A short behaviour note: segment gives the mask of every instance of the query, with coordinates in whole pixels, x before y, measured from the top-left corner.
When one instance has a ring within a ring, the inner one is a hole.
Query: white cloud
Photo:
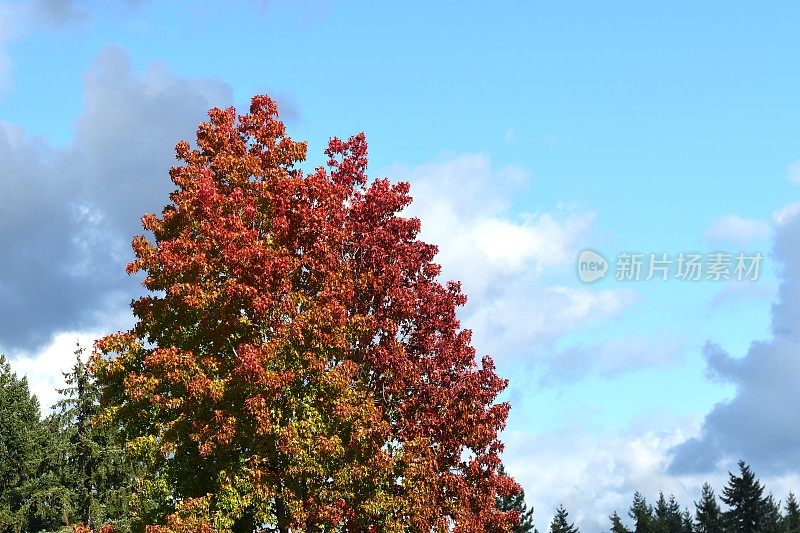
[[[664,418],[660,415],[638,420],[622,431],[610,429],[598,434],[591,434],[576,423],[547,434],[537,434],[509,431],[504,434],[506,449],[503,460],[508,470],[524,487],[527,504],[534,506],[534,520],[540,532],[546,530],[557,506],[563,503],[581,530],[587,532],[608,531],[610,524],[608,516],[616,510],[625,522],[632,526],[627,514],[634,492],[639,491],[653,504],[661,490],[668,496],[673,493],[681,506],[694,512],[693,502],[698,499],[704,482],[710,483],[718,495],[728,481],[728,471],[738,473],[737,458],[729,457],[714,471],[706,474],[672,475],[667,472],[669,453],[674,446],[700,433],[701,417]],[[800,475],[794,473],[775,475],[764,475],[756,469],[755,473],[776,498],[784,500],[790,490],[797,491],[800,486]]]
[[[498,357],[517,357],[523,355],[544,362],[560,364],[547,355],[548,349],[559,337],[578,329],[595,326],[620,312],[632,300],[628,292],[605,290],[600,291],[562,286],[544,286],[529,276],[520,276],[499,286],[490,294],[473,303],[465,320],[465,326],[473,330],[473,336],[476,347],[489,352]]]
[[[524,352],[528,357],[536,349],[552,342],[562,334],[587,325],[596,324],[620,311],[631,299],[624,291],[598,290],[584,286],[570,287],[576,281],[573,262],[594,220],[593,212],[558,205],[551,212],[525,212],[515,215],[509,209],[510,199],[524,191],[530,180],[530,173],[519,166],[494,167],[487,156],[480,154],[467,154],[415,167],[395,166],[388,174],[395,179],[410,179],[413,202],[405,214],[420,217],[422,224],[421,238],[440,247],[436,259],[443,267],[443,278],[460,280],[470,302],[462,314],[463,323],[474,331],[474,342],[479,351],[492,353],[497,359]]]
[[[791,182],[796,184],[800,184],[800,161],[796,161],[787,165],[787,180]]]
[[[717,219],[712,223],[711,227],[707,229],[704,235],[705,240],[713,245],[722,245],[731,244],[745,246],[766,241],[772,236],[772,230],[770,226],[767,222],[756,219],[747,219],[735,214],[731,214]]]
[[[800,214],[800,201],[794,202],[776,211],[773,215],[773,220],[776,225],[781,226],[786,224],[796,217],[799,212]]]
[[[48,345],[35,352],[18,352],[8,358],[12,368],[19,376],[26,376],[32,393],[39,399],[42,414],[46,415],[59,397],[57,389],[64,388],[63,372],[69,371],[75,362],[75,355],[76,343],[85,348],[84,361],[91,352],[94,340],[100,337],[100,334],[76,331],[59,333],[53,337]]]
[[[531,270],[541,273],[544,268],[565,265],[573,258],[577,240],[589,227],[594,217],[592,212],[577,212],[561,206],[551,213],[524,213],[515,217],[508,213],[509,198],[530,182],[530,173],[521,167],[510,165],[494,169],[488,157],[481,154],[466,154],[446,160],[412,168],[397,166],[390,169],[390,175],[400,179],[410,178],[412,185],[411,191],[414,201],[407,211],[407,215],[420,217],[422,224],[421,238],[439,246],[438,261],[443,265],[444,277],[461,280],[468,294],[476,296],[484,293],[491,282],[503,277]]]
[[[607,531],[609,526],[608,517],[615,509],[622,517],[626,517],[634,491],[639,490],[651,501],[657,497],[659,490],[673,494],[684,506],[690,505],[703,482],[698,479],[681,479],[665,475],[666,454],[670,447],[697,432],[697,420],[674,420],[671,427],[656,427],[654,423],[648,425],[636,424],[622,432],[610,430],[594,435],[575,424],[550,433],[537,435],[523,432],[508,432],[503,436],[507,446],[504,461],[508,470],[524,487],[527,502],[535,507],[534,518],[540,532],[546,530],[557,506],[563,503],[578,526],[584,531]]]

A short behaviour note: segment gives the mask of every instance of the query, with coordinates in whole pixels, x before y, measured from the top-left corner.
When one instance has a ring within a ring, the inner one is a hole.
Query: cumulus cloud
[[[11,354],[11,363],[16,374],[26,376],[30,390],[38,398],[42,414],[47,414],[59,399],[58,389],[63,389],[66,385],[63,378],[63,373],[69,372],[75,362],[74,352],[78,346],[84,348],[83,361],[87,360],[92,348],[93,341],[100,336],[100,332],[61,332],[54,336],[50,343],[39,350],[29,353]]]
[[[717,404],[704,420],[701,434],[675,447],[670,468],[674,473],[708,471],[731,457],[742,458],[765,472],[800,472],[800,427],[795,407],[800,403],[800,287],[800,216],[785,209],[776,235],[774,256],[782,266],[777,302],[772,307],[771,340],[753,342],[742,358],[733,357],[714,343],[707,344],[704,351],[710,373],[718,379],[735,384],[737,391],[735,397],[727,402]]]
[[[488,157],[482,154],[466,154],[412,168],[397,166],[389,171],[393,177],[411,180],[413,201],[406,214],[422,219],[422,239],[438,244],[439,250],[438,260],[443,266],[445,277],[461,280],[467,292],[477,296],[486,293],[490,282],[530,270],[541,273],[544,268],[564,265],[573,259],[577,241],[589,227],[594,217],[592,212],[576,212],[563,208],[555,212],[530,213],[514,216],[508,215],[509,201],[513,194],[529,182],[531,174],[519,166],[509,165],[494,169]]]
[[[530,183],[531,174],[523,168],[513,165],[495,167],[484,154],[464,154],[415,167],[395,166],[388,172],[393,178],[410,179],[413,202],[407,211],[407,215],[420,217],[422,224],[421,238],[440,247],[437,259],[443,266],[443,278],[460,280],[470,301],[462,314],[464,325],[474,331],[473,340],[479,351],[491,352],[497,359],[523,355],[530,356],[568,331],[599,322],[615,314],[631,300],[624,291],[600,290],[583,286],[575,287],[573,263],[594,219],[594,213],[558,205],[550,212],[533,212],[512,215],[509,208],[510,200]]]
[[[509,472],[523,485],[527,502],[534,507],[534,517],[538,530],[545,531],[558,505],[563,503],[582,531],[607,531],[609,527],[608,516],[615,510],[625,519],[634,492],[638,490],[653,502],[660,490],[673,495],[684,505],[690,505],[703,482],[698,478],[677,478],[666,475],[664,467],[668,449],[695,432],[693,420],[673,420],[670,428],[659,428],[652,424],[635,423],[623,431],[606,430],[598,434],[587,431],[576,424],[557,431],[541,434],[508,431],[503,437],[508,447],[503,459]]]
[[[72,144],[66,149],[55,149],[40,140],[29,138],[20,126],[0,123],[0,166],[4,173],[0,191],[6,200],[0,207],[0,350],[31,352],[44,346],[56,332],[92,328],[125,307],[138,289],[136,280],[124,276],[123,266],[131,257],[129,246],[131,235],[141,232],[138,219],[145,212],[159,212],[171,187],[167,171],[174,162],[174,145],[179,139],[189,138],[209,107],[230,103],[231,89],[216,80],[185,80],[156,65],[141,73],[132,72],[127,54],[118,49],[106,49],[88,69],[84,79],[86,103]]]
[[[703,238],[709,243],[713,245],[727,245],[731,244],[741,246],[747,246],[766,241],[771,237],[772,231],[771,226],[766,222],[756,219],[747,219],[738,215],[732,214],[717,219],[713,223],[706,231]]]
[[[510,431],[504,434],[506,449],[503,460],[509,472],[523,486],[528,504],[534,506],[534,519],[539,531],[545,531],[558,505],[563,503],[581,531],[608,531],[610,526],[609,515],[615,510],[629,526],[633,525],[627,515],[635,490],[640,492],[653,504],[662,490],[668,496],[672,493],[682,506],[694,510],[693,502],[698,501],[704,481],[710,483],[718,494],[728,481],[728,472],[738,472],[735,459],[720,463],[719,468],[712,472],[675,475],[668,471],[671,450],[677,445],[699,434],[701,420],[694,417],[666,417],[660,416],[643,416],[621,430],[608,428],[596,433],[574,423],[559,430],[541,434]],[[797,472],[765,473],[755,469],[759,478],[778,499],[785,499],[789,491],[800,487],[800,476]]]

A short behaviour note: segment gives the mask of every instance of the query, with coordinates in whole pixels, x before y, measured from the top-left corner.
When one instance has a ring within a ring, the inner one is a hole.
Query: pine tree
[[[695,530],[691,514],[688,508],[686,508],[681,516],[681,533],[695,533]]]
[[[575,527],[573,523],[569,523],[568,518],[568,513],[562,503],[557,509],[554,517],[549,529],[549,533],[579,533],[579,529]]]
[[[504,512],[514,511],[518,512],[520,518],[519,523],[513,528],[513,533],[538,533],[534,525],[532,516],[534,511],[533,508],[528,509],[525,500],[524,490],[520,489],[520,491],[516,494],[505,496],[497,496],[497,509]],[[507,475],[505,469],[504,465],[501,465],[498,471],[499,475]]]
[[[707,482],[703,486],[700,502],[695,502],[695,513],[696,529],[697,533],[723,533],[723,514],[712,488]]]
[[[748,465],[743,461],[739,461],[740,475],[735,475],[729,472],[729,481],[727,486],[723,488],[723,494],[721,499],[730,509],[724,513],[726,531],[730,533],[756,533],[760,531],[765,522],[768,511],[768,500],[763,496],[764,488]]]
[[[784,533],[800,533],[800,506],[797,501],[794,493],[790,492],[785,505],[785,514],[783,520],[782,519]]]
[[[120,441],[113,427],[97,423],[97,416],[100,411],[99,394],[94,378],[83,359],[84,350],[79,345],[74,352],[76,360],[70,371],[63,374],[67,387],[58,391],[63,398],[55,405],[58,411],[54,416],[63,435],[67,469],[69,473],[67,484],[73,496],[75,515],[77,521],[94,528],[106,523],[124,523],[124,518],[131,473],[125,460]]]
[[[10,365],[4,355],[0,355],[0,531],[14,530],[19,531],[30,531],[27,522],[28,512],[37,510],[31,509],[29,496],[35,488],[35,483],[47,435],[41,423],[39,403],[35,396],[31,394],[25,377],[19,378],[12,371]]]
[[[781,516],[780,505],[780,501],[776,501],[773,495],[769,494],[765,502],[764,519],[759,531],[763,533],[782,533],[782,525],[783,517]]]
[[[629,515],[634,521],[634,533],[652,533],[655,520],[652,507],[647,503],[645,498],[638,490],[634,495],[632,504],[629,511]]]
[[[62,431],[55,417],[51,414],[42,423],[43,431],[39,438],[39,462],[35,473],[24,486],[25,502],[19,514],[19,528],[23,531],[32,531],[55,530],[71,523],[74,515],[73,492],[69,486],[71,477],[66,464],[69,451]]]
[[[610,517],[611,525],[610,533],[631,533],[631,531],[622,523],[621,519],[615,510]]]
[[[681,533],[682,527],[682,519],[679,505],[673,495],[667,500],[661,491],[654,510],[654,531],[661,533]]]

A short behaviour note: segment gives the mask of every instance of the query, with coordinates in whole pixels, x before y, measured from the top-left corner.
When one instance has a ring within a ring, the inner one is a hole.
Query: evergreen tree
[[[797,501],[794,493],[790,492],[785,505],[785,515],[782,521],[784,533],[800,533],[800,506]]]
[[[631,533],[631,531],[622,523],[621,519],[615,510],[610,517],[611,522],[611,526],[610,533]]]
[[[697,533],[723,533],[723,514],[712,488],[707,482],[703,486],[700,502],[695,502],[695,513],[696,529]]]
[[[36,471],[24,487],[25,502],[20,511],[18,524],[20,531],[52,531],[72,523],[74,515],[73,500],[73,493],[70,487],[71,475],[67,468],[66,463],[69,452],[64,435],[57,420],[51,415],[42,422],[43,430],[39,438],[40,457]]]
[[[569,523],[568,518],[568,512],[561,503],[557,509],[554,517],[549,529],[549,533],[579,533],[579,529],[575,527],[573,523]]]
[[[758,533],[765,523],[768,510],[767,498],[763,496],[764,488],[748,465],[743,461],[739,461],[740,475],[729,474],[729,481],[727,486],[723,488],[723,494],[721,499],[730,509],[724,513],[726,530],[730,533]]]
[[[775,500],[772,494],[769,494],[765,502],[764,519],[760,529],[761,533],[782,533],[782,518],[780,508],[780,502]]]
[[[634,495],[632,504],[629,511],[629,515],[634,521],[634,533],[652,533],[654,525],[654,516],[652,507],[647,503],[645,498],[638,490]]]
[[[695,530],[691,514],[687,507],[681,516],[681,533],[695,533]]]
[[[40,420],[40,410],[38,400],[30,392],[26,378],[17,378],[4,355],[0,355],[0,531],[28,531],[25,516],[30,508],[29,496],[41,461],[42,451],[46,435]]]
[[[681,533],[682,529],[682,518],[679,505],[673,495],[667,500],[661,491],[654,510],[654,531],[661,533]]]
[[[528,509],[525,500],[524,490],[520,489],[520,492],[514,495],[504,496],[497,496],[497,509],[504,512],[513,511],[518,511],[520,518],[519,524],[513,528],[513,533],[538,533],[535,529],[532,516],[533,512],[533,508]],[[506,475],[505,467],[502,464],[497,472],[501,475]]]
[[[69,473],[67,484],[73,496],[75,520],[94,528],[106,523],[124,522],[130,478],[130,473],[125,463],[120,441],[112,426],[95,423],[100,410],[99,395],[94,379],[82,357],[84,350],[78,346],[75,352],[76,361],[70,371],[63,374],[67,387],[58,391],[63,397],[56,405],[58,413],[53,416],[65,441],[62,446],[65,450],[66,468]]]

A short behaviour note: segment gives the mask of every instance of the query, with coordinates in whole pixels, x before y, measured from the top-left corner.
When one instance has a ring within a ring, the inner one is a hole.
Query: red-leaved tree
[[[148,464],[134,501],[149,502],[151,531],[508,531],[519,517],[496,509],[496,497],[519,490],[514,480],[498,473],[499,436],[510,406],[495,399],[507,382],[498,377],[488,356],[478,364],[468,330],[461,329],[455,311],[466,302],[458,283],[440,284],[435,246],[419,241],[420,220],[399,215],[411,201],[408,184],[367,178],[367,145],[364,135],[329,142],[327,166],[305,175],[296,165],[305,159],[307,144],[289,139],[271,98],[254,97],[249,114],[238,116],[234,109],[213,109],[198,129],[196,148],[183,141],[175,148],[181,164],[169,172],[176,187],[160,217],[146,214],[141,221],[154,240],[139,236],[132,241],[136,257],[127,271],[145,273],[144,286],[152,292],[131,304],[137,321],[133,329],[98,340],[92,364],[101,388],[105,415],[123,426],[130,452]]]

